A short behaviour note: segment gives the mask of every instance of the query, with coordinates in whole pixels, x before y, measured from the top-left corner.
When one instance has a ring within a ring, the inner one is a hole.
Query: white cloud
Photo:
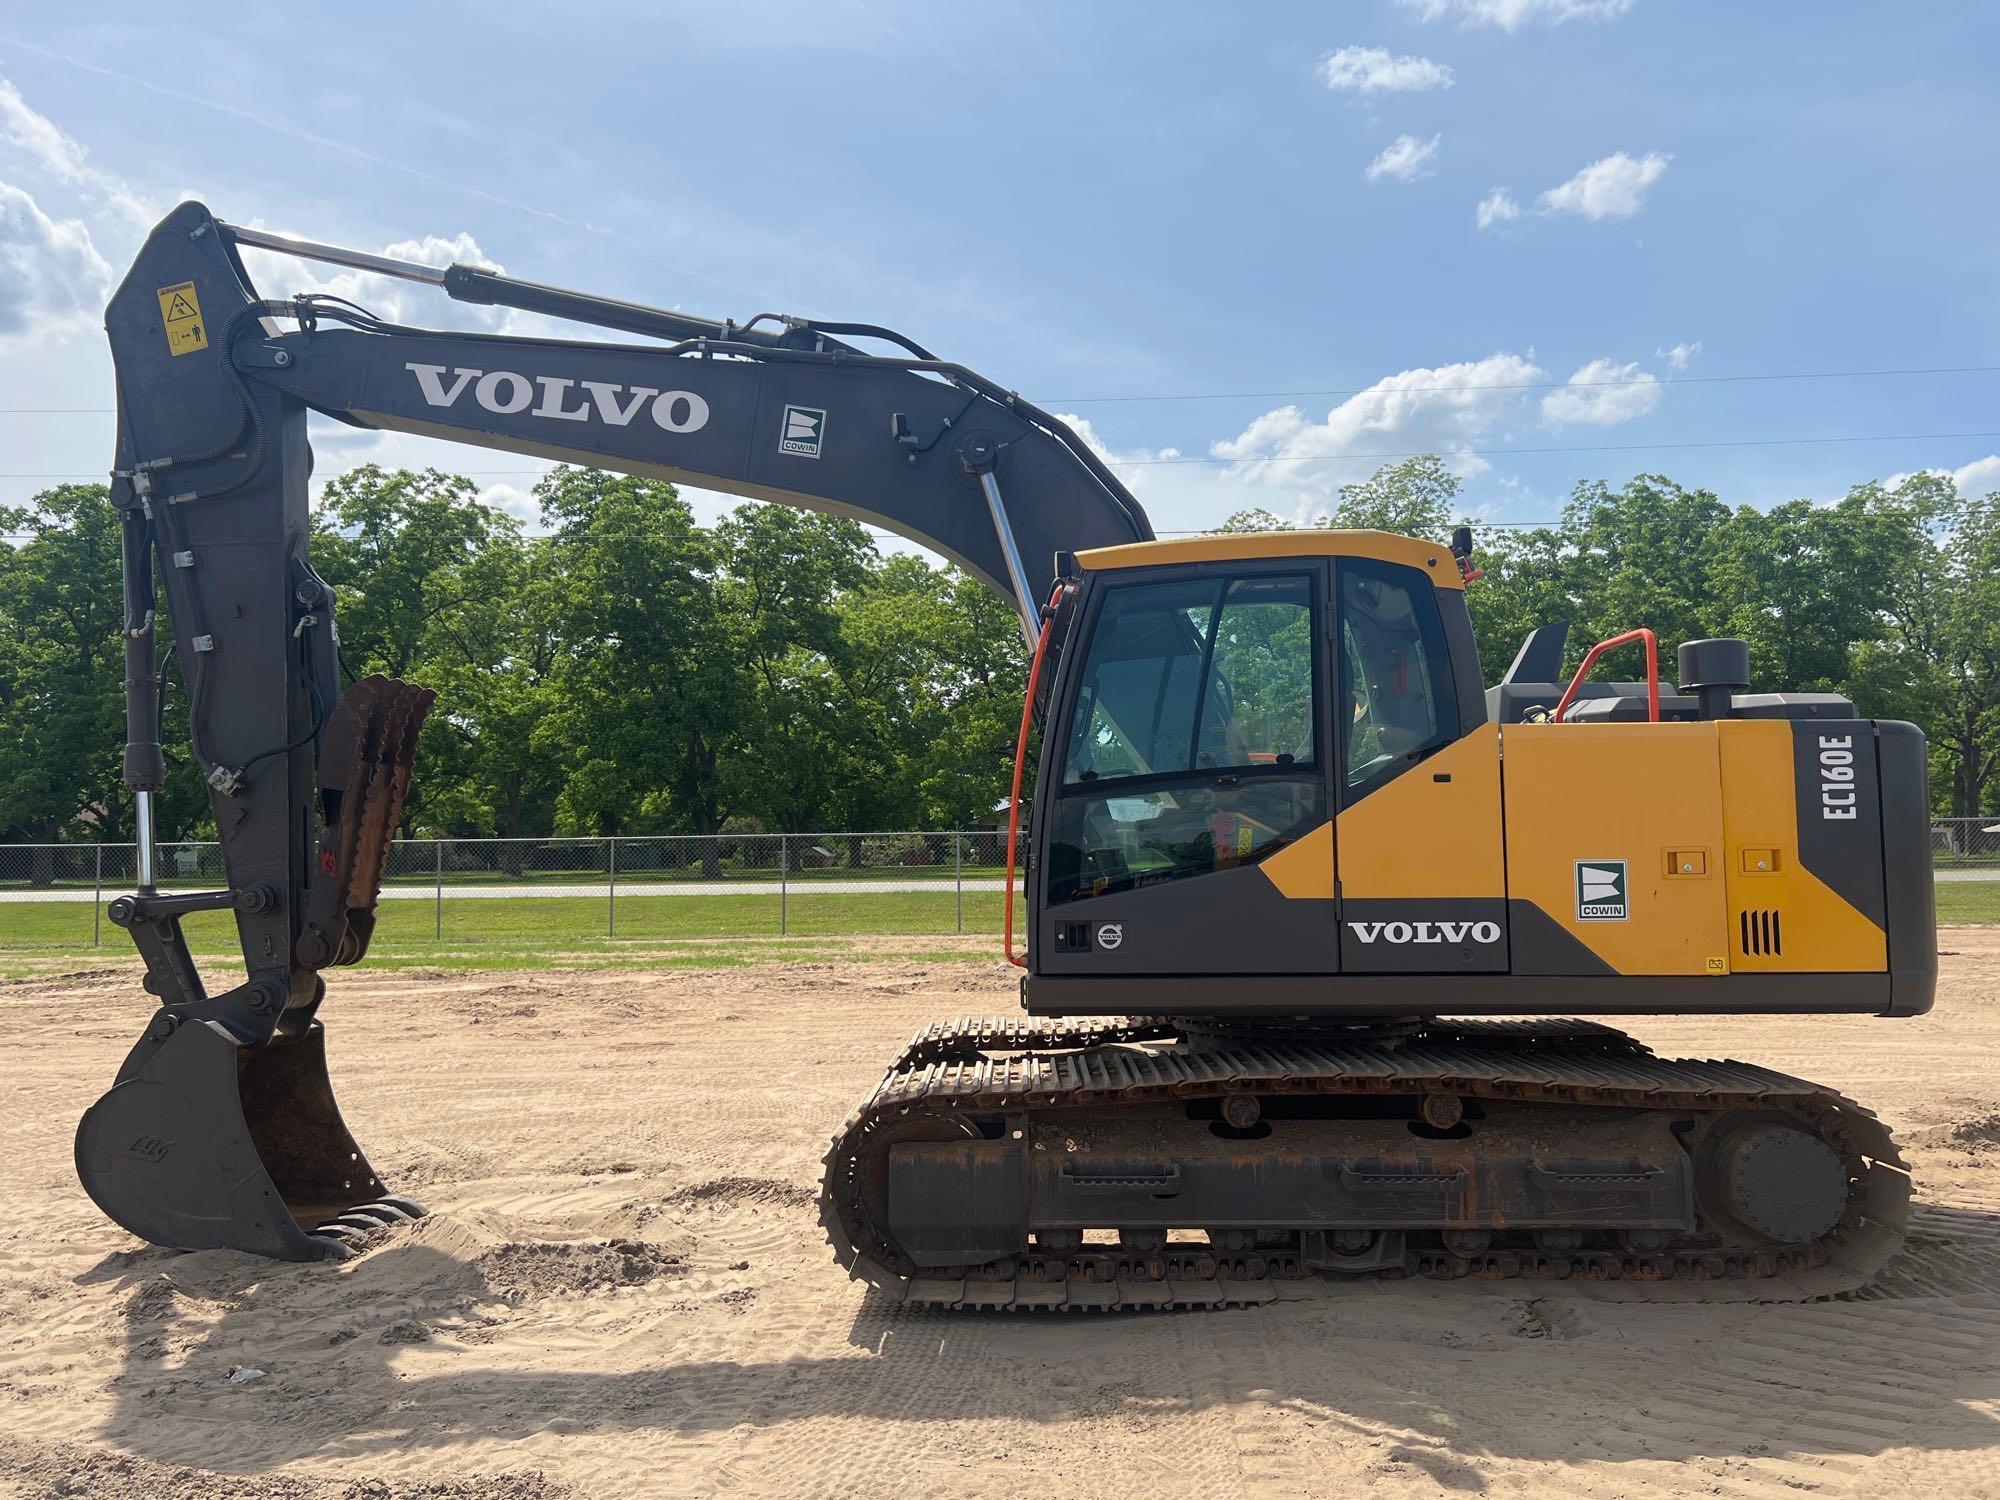
[[[1621,151],[1589,164],[1564,183],[1541,194],[1538,202],[1544,212],[1570,214],[1593,220],[1631,217],[1642,208],[1647,190],[1666,172],[1671,157],[1655,152],[1636,159]]]
[[[1529,24],[1559,24],[1572,20],[1606,21],[1618,18],[1631,9],[1634,0],[1398,0],[1400,7],[1429,23],[1455,16],[1462,26],[1493,26],[1511,32]]]
[[[2000,455],[1990,455],[1953,470],[1939,467],[1923,470],[1919,472],[1950,479],[1959,495],[1968,499],[1981,499],[2000,490]],[[1915,476],[1906,471],[1890,475],[1880,482],[1884,490],[1894,492]]]
[[[1615,425],[1645,415],[1658,407],[1661,391],[1660,382],[1634,362],[1618,364],[1607,358],[1596,359],[1578,369],[1563,388],[1546,394],[1541,403],[1542,416],[1551,424]]]
[[[1416,55],[1394,56],[1387,49],[1350,46],[1324,56],[1318,66],[1317,75],[1329,90],[1367,94],[1395,92],[1420,92],[1451,87],[1455,80],[1452,67]]]
[[[1434,135],[1427,143],[1405,133],[1381,152],[1365,170],[1365,179],[1372,184],[1388,177],[1407,182],[1431,174],[1432,165],[1441,143],[1441,135]]]
[[[1656,350],[1656,356],[1664,361],[1670,369],[1676,372],[1684,371],[1702,351],[1702,343],[1698,340],[1691,342],[1681,342],[1669,349]]]
[[[0,139],[22,154],[35,169],[56,181],[84,189],[130,222],[145,227],[160,217],[151,204],[130,189],[121,178],[90,165],[83,146],[26,103],[18,89],[11,81],[0,77]]]
[[[1260,416],[1234,438],[1212,444],[1212,455],[1237,461],[1237,480],[1329,496],[1340,482],[1363,476],[1389,460],[1382,455],[1411,452],[1436,452],[1461,473],[1478,473],[1490,466],[1470,449],[1520,410],[1525,388],[1544,380],[1545,372],[1529,357],[1498,352],[1481,360],[1403,371],[1340,403],[1321,421],[1312,421],[1297,406],[1286,406]]]
[[[77,220],[55,220],[43,212],[31,193],[0,181],[0,338],[23,334],[54,336],[85,330],[98,323],[112,284],[112,269],[97,250],[85,225]]]
[[[1438,453],[1453,471],[1466,477],[1487,473],[1493,466],[1478,450],[1490,444],[1506,444],[1515,431],[1538,416],[1537,391],[1549,378],[1530,350],[1526,354],[1496,353],[1483,359],[1409,370],[1384,378],[1316,419],[1292,404],[1266,412],[1233,436],[1208,446],[1209,464],[1168,449],[1119,451],[1099,436],[1087,418],[1063,417],[1141,499],[1161,531],[1209,528],[1234,511],[1260,507],[1274,512],[1291,525],[1308,525],[1324,516],[1337,499],[1339,488],[1411,453]],[[1639,414],[1638,403],[1655,404],[1664,387],[1641,379],[1641,394],[1632,397],[1627,386],[1614,387],[1607,403],[1591,388],[1555,392],[1587,403],[1592,414],[1574,420],[1608,422]],[[1640,378],[1637,368],[1600,360],[1584,366],[1571,380]]]
[[[1952,471],[1951,477],[1961,498],[1981,498],[2000,490],[2000,455],[1990,455]]]
[[[530,480],[527,485],[505,482],[489,483],[478,491],[476,498],[480,503],[509,515],[522,524],[524,529],[534,535],[543,531],[539,504],[529,489],[534,481]]]
[[[1477,227],[1483,231],[1498,223],[1514,220],[1520,216],[1521,209],[1508,190],[1502,187],[1495,187],[1477,205],[1475,216]]]

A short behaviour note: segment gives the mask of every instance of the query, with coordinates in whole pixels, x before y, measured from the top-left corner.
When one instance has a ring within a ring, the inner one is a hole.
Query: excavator
[[[738,324],[589,295],[461,264],[442,269],[231,225],[189,201],[157,225],[107,308],[119,412],[112,498],[122,522],[128,785],[137,800],[138,886],[107,909],[136,944],[157,1007],[75,1138],[80,1181],[111,1220],[158,1246],[339,1259],[423,1208],[380,1180],[340,1115],[325,1060],[325,971],[362,960],[432,691],[374,674],[343,684],[334,592],[310,561],[308,415],[652,477],[871,522],[922,544],[1012,600],[1030,651],[1009,831],[1006,957],[1020,968],[1021,1014],[930,1025],[896,1057],[826,1152],[820,1217],[841,1266],[887,1295],[920,1306],[1072,1310],[1247,1305],[1329,1277],[1537,1278],[1706,1283],[1766,1299],[1808,1299],[1862,1286],[1905,1242],[1911,1182],[1886,1127],[1834,1090],[1741,1061],[1663,1058],[1604,1019],[1638,1015],[1921,1014],[1932,1006],[1937,968],[1924,736],[1830,694],[1753,692],[1743,641],[1688,641],[1664,685],[1651,630],[1598,642],[1565,678],[1566,625],[1535,630],[1498,684],[1484,684],[1466,603],[1473,543],[1325,529],[1161,540],[1107,463],[1060,418],[886,327],[763,314]],[[408,327],[329,294],[260,297],[242,263],[248,247],[430,285],[452,299],[593,327],[612,337],[578,340]],[[159,890],[152,829],[168,668],[177,669],[228,875],[222,890]],[[208,989],[181,926],[199,912],[233,913],[244,969]],[[1594,680],[1606,651],[1641,648],[1644,680]],[[1025,889],[1025,952],[1012,931],[1016,866]],[[1028,817],[1020,793],[1034,729],[1041,731]]]

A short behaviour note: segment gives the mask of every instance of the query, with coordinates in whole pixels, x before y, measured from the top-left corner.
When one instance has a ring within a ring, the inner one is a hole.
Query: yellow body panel
[[[1341,893],[1348,898],[1503,898],[1508,892],[1501,829],[1501,775],[1499,726],[1486,723],[1338,814],[1337,838]]]
[[[1255,865],[1287,899],[1331,899],[1334,895],[1334,828],[1330,822],[1318,826],[1289,845],[1264,859]]]
[[[1745,972],[1880,972],[1887,967],[1887,941],[1883,930],[1804,867],[1799,856],[1792,725],[1781,721],[1727,720],[1718,724],[1724,798],[1725,853],[1723,859],[1730,927],[1732,967]],[[1753,917],[1747,945],[1744,913],[1774,913],[1782,938],[1773,954],[1770,941],[1757,942]]]
[[[1448,547],[1379,531],[1315,529],[1279,532],[1229,534],[1128,544],[1083,551],[1077,554],[1079,565],[1090,572],[1175,564],[1344,556],[1370,558],[1423,570],[1436,586],[1462,590],[1463,584]]]
[[[1707,722],[1599,725],[1509,724],[1502,731],[1506,806],[1505,831],[1509,896],[1530,902],[1620,974],[1726,974],[1733,945],[1725,919],[1725,884],[1720,868],[1724,829],[1722,787],[1716,724]],[[1579,919],[1578,862],[1625,861],[1627,917],[1621,921]],[[1677,855],[1675,874],[1668,873],[1669,855]]]

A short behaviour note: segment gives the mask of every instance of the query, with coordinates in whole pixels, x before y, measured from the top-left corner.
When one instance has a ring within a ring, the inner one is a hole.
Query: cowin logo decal
[[[1361,942],[1371,944],[1379,941],[1394,945],[1431,944],[1462,944],[1468,942],[1487,945],[1498,943],[1502,936],[1500,924],[1489,920],[1473,922],[1365,922],[1351,921],[1346,924]]]
[[[616,427],[627,427],[643,409],[663,431],[679,434],[697,432],[706,426],[711,415],[708,401],[693,392],[551,376],[528,377],[516,372],[416,363],[404,366],[415,376],[426,404],[452,409],[470,388],[474,403],[492,414],[507,415],[525,412],[540,418],[573,421],[597,420]]]
[[[783,414],[783,425],[778,449],[787,455],[818,459],[820,455],[827,415],[825,410],[795,405],[786,405]]]
[[[1580,860],[1575,863],[1576,913],[1578,921],[1623,921],[1628,919],[1628,870],[1626,860]]]

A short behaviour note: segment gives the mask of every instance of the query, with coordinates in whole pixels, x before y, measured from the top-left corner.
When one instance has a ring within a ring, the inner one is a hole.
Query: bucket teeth
[[[297,1036],[280,1036],[262,1048],[247,1047],[217,1027],[190,1021],[141,1041],[113,1088],[86,1113],[77,1130],[76,1165],[85,1189],[111,1219],[155,1244],[190,1250],[226,1247],[296,1261],[340,1259],[378,1243],[383,1230],[422,1215],[420,1204],[388,1193],[343,1120],[327,1074],[324,1029],[316,1020]]]
[[[419,733],[436,694],[431,690],[376,674],[357,681],[336,705],[320,741],[319,772],[322,812],[328,823],[326,880],[312,904],[321,930],[339,932],[326,964],[352,964],[364,956],[373,927],[373,914],[410,782]]]

